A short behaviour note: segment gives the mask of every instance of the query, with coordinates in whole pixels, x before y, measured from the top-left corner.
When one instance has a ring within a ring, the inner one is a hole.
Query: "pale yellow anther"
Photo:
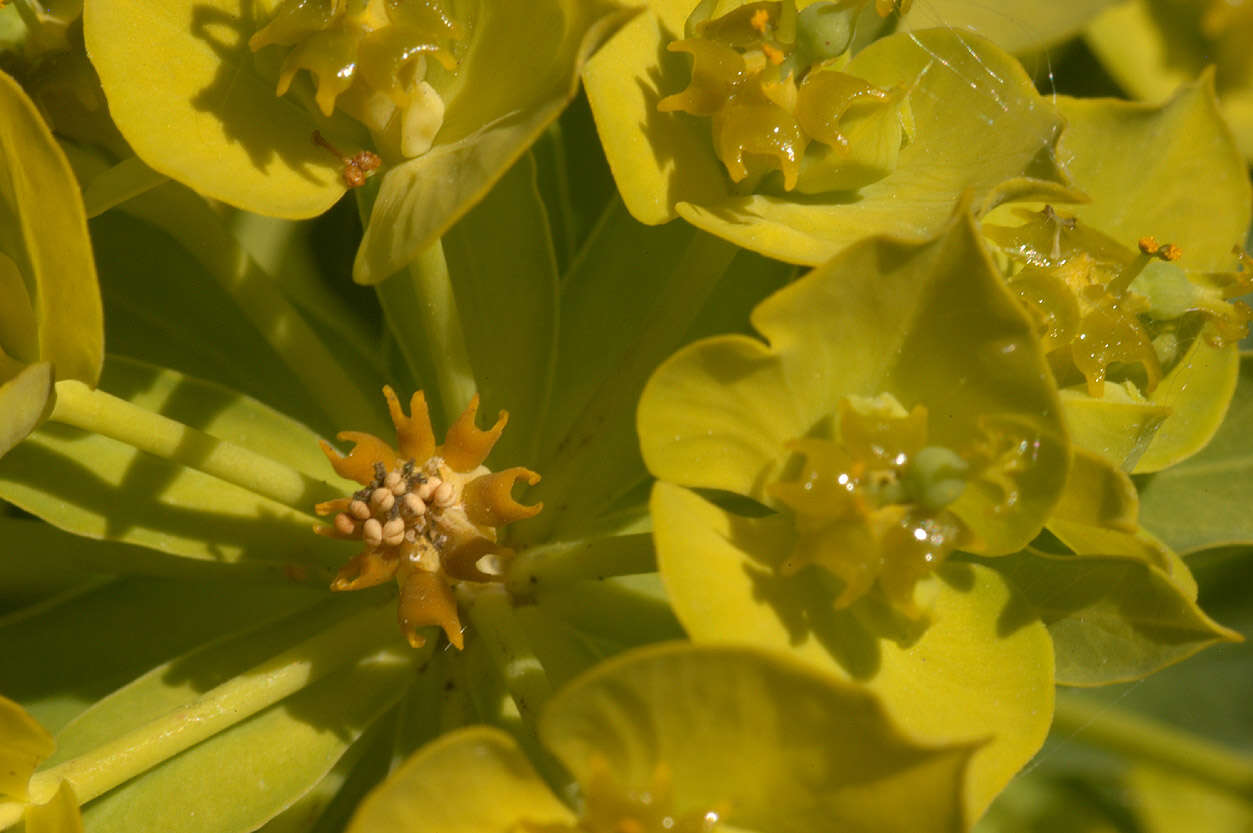
[[[383,530],[382,526],[378,520],[374,518],[370,518],[364,521],[362,529],[362,539],[365,544],[370,547],[376,547],[381,544],[383,537]]]
[[[439,478],[432,478],[421,484],[417,492],[418,497],[425,501],[430,501],[432,495],[438,487],[443,483]]]
[[[370,505],[375,512],[386,512],[390,510],[394,504],[396,498],[391,491],[387,488],[380,487],[373,490],[370,496]]]
[[[417,494],[410,492],[403,497],[403,505],[406,512],[412,516],[420,516],[426,512],[426,504]]]
[[[432,494],[432,502],[442,508],[446,508],[452,505],[455,501],[455,490],[452,484],[448,482],[441,482]]]
[[[356,530],[356,524],[353,519],[346,514],[341,512],[336,515],[333,521],[334,528],[339,533],[343,535],[352,535]]]
[[[399,518],[393,518],[383,525],[382,530],[382,542],[388,546],[397,546],[403,542],[405,538],[405,525],[403,520]]]
[[[397,495],[403,493],[405,487],[403,479],[398,471],[391,471],[386,476],[383,482],[383,486]]]
[[[349,504],[349,512],[355,519],[363,521],[371,517],[372,513],[368,505],[363,500],[355,499]]]

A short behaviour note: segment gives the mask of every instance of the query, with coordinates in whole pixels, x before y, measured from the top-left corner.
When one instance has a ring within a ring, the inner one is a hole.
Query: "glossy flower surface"
[[[716,52],[732,62],[748,60],[701,46],[694,71],[687,56],[674,51],[694,48],[684,26],[695,4],[681,0],[655,0],[646,12],[626,25],[590,62],[583,77],[616,183],[631,213],[643,223],[664,223],[679,216],[709,232],[772,257],[815,266],[854,241],[876,232],[926,240],[943,229],[956,198],[970,190],[979,211],[1007,200],[1059,192],[1064,179],[1052,162],[1051,151],[1062,127],[1059,117],[1010,56],[977,35],[942,29],[888,36],[867,45],[854,41],[848,54],[840,48],[832,66],[800,76],[814,58],[801,58],[787,81],[792,52],[779,51],[783,61],[748,76],[732,95],[775,119],[750,118],[763,135],[735,138],[734,109],[718,108],[712,131],[706,103],[689,102],[686,113],[674,111],[682,97],[713,83],[716,73],[705,81],[705,66]],[[750,161],[772,154],[784,171],[783,181],[745,179],[741,189],[738,162],[729,173],[720,158],[740,158],[729,151],[742,142],[781,141],[796,119],[777,121],[780,109],[795,112],[826,138],[804,155],[799,133],[785,144],[794,150],[749,150]],[[789,2],[723,6],[764,9],[769,13],[771,37],[777,37]],[[811,193],[789,192],[790,182],[804,183],[806,166],[814,169]],[[871,175],[841,181],[840,161]],[[839,126],[844,116],[857,114],[855,134],[844,137]],[[805,4],[805,14],[823,7],[835,16],[846,4]],[[806,101],[791,98],[808,84]],[[777,122],[778,133],[765,130]]]
[[[1106,455],[1120,466],[1142,472],[1160,470],[1199,450],[1216,430],[1234,390],[1238,366],[1238,342],[1248,327],[1248,308],[1237,297],[1248,292],[1250,275],[1233,249],[1242,246],[1253,201],[1245,166],[1221,121],[1209,80],[1185,87],[1159,107],[1104,100],[1059,99],[1059,107],[1070,122],[1059,149],[1077,186],[1093,196],[1089,203],[1055,208],[1056,221],[1002,209],[987,221],[988,234],[1009,259],[1011,283],[1039,313],[1045,346],[1056,358],[1063,347],[1074,358],[1053,363],[1063,390],[1069,425],[1079,445]],[[1117,384],[1100,384],[1111,363],[1118,368]],[[1169,245],[1171,259],[1142,253]]]
[[[993,737],[973,758],[966,790],[967,810],[974,816],[1038,747],[1051,710],[1053,653],[1045,627],[1038,619],[1006,634],[995,623],[1017,594],[997,572],[982,563],[944,563],[953,547],[999,556],[1020,549],[1039,532],[1064,486],[1069,454],[1058,402],[1028,319],[987,262],[970,217],[958,215],[942,238],[921,245],[886,239],[863,243],[763,302],[751,318],[768,343],[738,335],[705,340],[681,351],[657,370],[641,400],[638,420],[646,462],[660,480],[651,499],[660,568],[679,618],[696,642],[745,642],[795,652],[817,666],[864,683],[885,699],[893,716],[922,737]],[[689,490],[694,487],[734,492],[776,510],[763,518],[727,510]]]
[[[378,197],[354,272],[359,282],[377,283],[403,267],[444,232],[502,176],[573,96],[581,62],[624,17],[624,9],[611,3],[556,0],[542,4],[404,2],[214,3],[88,0],[83,22],[88,52],[101,78],[113,117],[138,156],[151,167],[209,197],[264,215],[299,218],[319,215],[344,194],[343,159],[311,140],[315,129],[351,159],[359,148],[374,146],[385,162]],[[149,41],[151,48],[137,52],[129,45]],[[316,91],[305,75],[317,77]]]

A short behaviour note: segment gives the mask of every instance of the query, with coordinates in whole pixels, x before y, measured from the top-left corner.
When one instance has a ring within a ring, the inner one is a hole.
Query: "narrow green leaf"
[[[325,419],[314,402],[225,291],[190,253],[159,229],[119,211],[111,211],[91,221],[93,242],[99,268],[106,315],[110,323],[109,344],[110,357],[128,356],[221,384],[272,405],[281,405],[285,412],[313,423]]]
[[[324,590],[313,590],[290,583],[191,582],[131,577],[70,594],[41,606],[0,620],[0,651],[6,659],[0,667],[0,689],[18,701],[46,728],[55,733],[86,707],[143,672],[215,637],[310,605],[325,596]],[[91,623],[90,633],[82,623]]]
[[[239,724],[195,746],[89,804],[83,813],[86,826],[100,833],[131,833],[138,822],[171,833],[246,833],[267,822],[316,785],[367,727],[398,699],[412,670],[411,652],[406,646],[377,651]]]
[[[165,183],[168,178],[153,170],[137,157],[130,157],[119,162],[88,181],[83,190],[83,195],[87,217],[93,218],[112,208]]]
[[[443,237],[443,245],[483,412],[489,415],[503,409],[510,412],[510,425],[493,452],[493,466],[534,465],[542,418],[549,396],[557,328],[557,272],[546,212],[537,189],[535,163],[529,154],[514,164],[492,190]]]
[[[545,478],[534,493],[547,504],[543,513],[517,530],[529,541],[560,534],[581,537],[576,530],[647,477],[635,435],[635,410],[642,388],[658,364],[681,344],[706,334],[743,326],[743,318],[759,299],[793,276],[790,267],[733,247],[713,237],[681,225],[650,229],[631,218],[619,201],[608,209],[563,284],[553,393],[536,468]]]
[[[344,557],[343,548],[310,532],[312,504],[299,511],[208,475],[144,453],[105,436],[48,423],[0,461],[0,496],[66,530],[91,537],[136,544],[176,555],[222,563],[251,562],[320,564],[335,563]],[[171,418],[186,418],[190,427],[255,452],[306,482],[332,482],[351,492],[353,484],[338,480],[318,449],[316,436],[302,425],[240,394],[166,370],[120,359],[111,361],[104,385],[137,406]]]

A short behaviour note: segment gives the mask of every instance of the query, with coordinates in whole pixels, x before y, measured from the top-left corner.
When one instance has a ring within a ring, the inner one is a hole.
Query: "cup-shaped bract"
[[[958,196],[969,191],[980,210],[1007,200],[1065,192],[1063,177],[1052,158],[1062,120],[1012,56],[975,34],[942,29],[899,33],[827,58],[804,51],[799,33],[806,14],[829,4],[751,3],[761,15],[761,38],[748,41],[716,20],[696,25],[687,20],[693,4],[684,0],[654,0],[649,10],[624,26],[589,63],[583,77],[610,165],[629,211],[640,221],[654,225],[679,217],[737,244],[789,262],[816,266],[861,237],[879,233],[925,240],[941,231]],[[794,25],[788,23],[788,9],[804,5]],[[767,133],[759,128],[766,121],[776,129]],[[759,125],[755,134],[740,122]]]
[[[1042,623],[1028,615],[1008,630],[998,623],[1019,602],[999,574],[977,563],[940,563],[954,547],[996,556],[1021,548],[1040,531],[1064,484],[1070,455],[1059,402],[1028,317],[998,278],[965,205],[939,238],[920,244],[879,237],[862,243],[758,305],[750,320],[767,342],[745,336],[721,336],[697,342],[677,353],[655,372],[641,400],[638,421],[645,461],[659,480],[651,501],[660,570],[679,619],[696,642],[745,642],[795,652],[811,663],[864,682],[884,698],[893,716],[923,737],[993,738],[973,758],[966,793],[967,810],[976,816],[1039,746],[1047,729],[1052,695],[1052,649]],[[723,509],[691,491],[691,487],[737,493],[775,511],[766,515]],[[848,490],[851,513],[833,498]],[[870,576],[849,596],[859,573]],[[909,539],[936,547],[907,547]],[[795,572],[798,560],[815,566]]]

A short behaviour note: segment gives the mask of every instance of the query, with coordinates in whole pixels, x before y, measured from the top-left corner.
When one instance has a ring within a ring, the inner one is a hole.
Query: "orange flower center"
[[[541,476],[518,466],[493,473],[483,464],[507,423],[507,412],[501,412],[495,425],[486,431],[476,428],[477,395],[450,429],[442,446],[436,443],[423,393],[414,393],[406,416],[390,386],[383,389],[397,434],[398,450],[371,434],[343,431],[337,438],[356,443],[350,454],[343,457],[325,442],[321,445],[336,472],[363,485],[354,495],[317,505],[317,514],[333,516],[331,525],[316,528],[320,535],[361,542],[365,548],[338,572],[330,588],[339,591],[367,588],[395,578],[400,586],[398,617],[409,643],[417,648],[426,642],[416,629],[437,624],[458,649],[464,644],[453,588],[455,582],[500,582],[512,550],[498,544],[498,527],[539,513],[543,504],[521,505],[512,498],[512,488],[519,479],[533,486]]]

